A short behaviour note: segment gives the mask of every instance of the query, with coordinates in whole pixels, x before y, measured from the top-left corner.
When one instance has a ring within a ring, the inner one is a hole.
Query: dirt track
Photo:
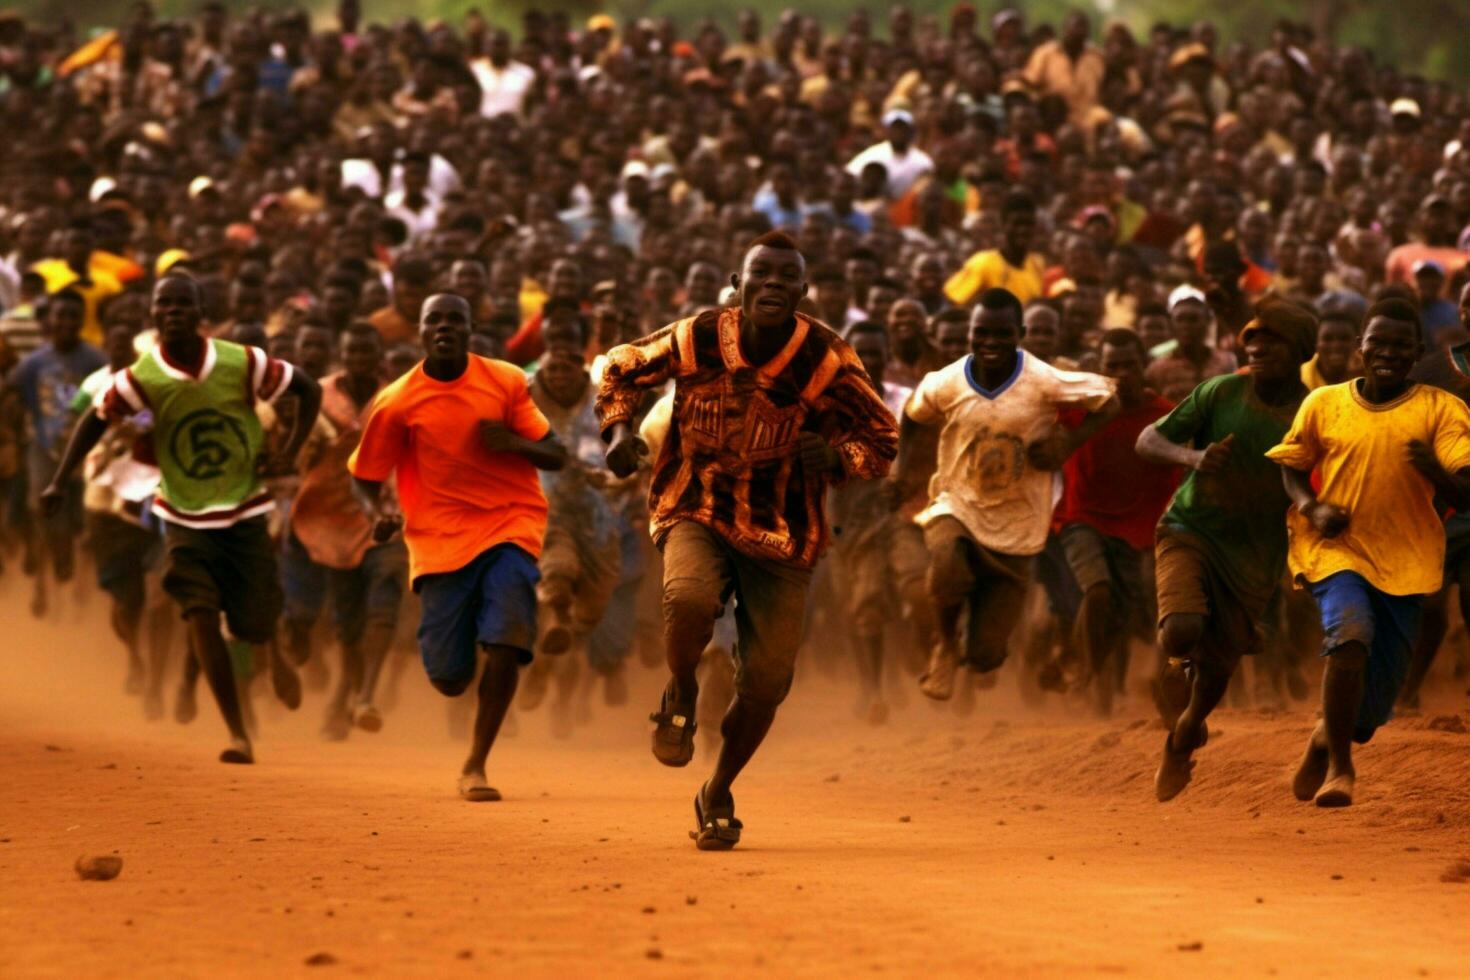
[[[1470,735],[1431,729],[1435,714],[1393,723],[1361,757],[1360,806],[1324,812],[1292,801],[1285,781],[1311,718],[1223,711],[1193,786],[1168,806],[1152,802],[1150,776],[1163,733],[1144,720],[1141,704],[1110,724],[1002,712],[1000,691],[985,693],[968,720],[912,703],[883,731],[863,727],[823,700],[821,676],[804,677],[748,779],[737,787],[747,843],[731,854],[698,854],[686,836],[704,761],[682,772],[659,768],[645,750],[642,698],[560,743],[546,735],[545,715],[525,716],[490,761],[505,803],[465,805],[451,793],[461,748],[446,738],[442,707],[418,695],[381,735],[329,746],[314,738],[315,702],[290,718],[266,711],[254,769],[213,763],[223,735],[207,700],[190,728],[134,721],[135,705],[110,692],[122,673],[69,645],[76,631],[26,628],[0,666],[0,976],[127,976],[513,973],[517,975],[948,974],[1048,975],[1143,974],[1401,976],[1470,974],[1470,882],[1441,881],[1457,860],[1470,857]],[[116,852],[126,863],[115,882],[80,882],[71,867],[78,855]],[[1466,703],[1444,692],[1439,713]]]

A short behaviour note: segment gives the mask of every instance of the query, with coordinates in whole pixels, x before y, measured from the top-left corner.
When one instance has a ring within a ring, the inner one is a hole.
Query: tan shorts
[[[1223,580],[1201,541],[1193,535],[1160,527],[1156,540],[1156,579],[1159,625],[1175,614],[1205,616],[1207,624],[1199,645],[1200,652],[1221,663],[1235,665],[1242,654],[1255,654],[1262,644],[1256,625],[1265,611],[1250,608]]]
[[[945,515],[936,518],[924,527],[924,537],[930,556],[929,591],[936,608],[942,609],[965,603],[968,610],[968,625],[965,631],[964,657],[971,666],[982,671],[993,670],[1006,660],[1010,637],[1021,617],[1034,556],[1007,555],[989,550],[978,543],[958,519]]]

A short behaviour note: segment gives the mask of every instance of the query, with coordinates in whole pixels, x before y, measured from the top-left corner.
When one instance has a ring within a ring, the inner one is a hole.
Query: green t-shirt
[[[1256,396],[1250,375],[1228,374],[1206,380],[1155,426],[1159,433],[1173,442],[1199,449],[1234,434],[1229,464],[1221,471],[1210,475],[1190,470],[1161,520],[1161,528],[1188,532],[1200,540],[1226,583],[1242,598],[1262,603],[1269,598],[1283,577],[1287,551],[1285,516],[1289,506],[1279,466],[1264,455],[1282,440],[1294,418],[1301,399],[1279,406],[1268,405]]]
[[[289,385],[291,367],[268,357],[260,350],[216,339],[208,340],[203,361],[196,371],[170,362],[157,346],[115,379],[100,408],[104,417],[116,418],[147,410],[152,412],[154,445],[162,480],[153,506],[165,520],[193,528],[222,528],[269,511],[274,503],[255,471],[264,438],[254,406],[257,399],[271,400]]]

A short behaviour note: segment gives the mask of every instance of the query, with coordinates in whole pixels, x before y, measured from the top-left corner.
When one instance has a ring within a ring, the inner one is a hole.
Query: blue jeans
[[[1423,595],[1397,596],[1382,592],[1357,573],[1344,570],[1308,586],[1319,607],[1324,633],[1323,656],[1350,642],[1362,642],[1368,652],[1364,673],[1363,698],[1355,724],[1353,741],[1367,743],[1376,731],[1392,717],[1393,707],[1406,676],[1418,628],[1424,599]]]

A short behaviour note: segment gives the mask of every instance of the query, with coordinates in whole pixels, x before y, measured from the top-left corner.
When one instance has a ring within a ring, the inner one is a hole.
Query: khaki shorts
[[[964,632],[964,658],[975,670],[988,671],[999,667],[1007,657],[1009,639],[1021,617],[1034,556],[1009,555],[991,551],[978,543],[960,521],[944,514],[924,526],[924,539],[930,555],[928,584],[931,597],[937,609],[951,608],[962,603],[968,608],[968,625]]]
[[[1254,654],[1260,649],[1261,640],[1257,625],[1265,610],[1251,608],[1223,581],[1201,541],[1191,534],[1160,528],[1156,540],[1156,575],[1159,625],[1175,614],[1205,616],[1207,624],[1199,644],[1201,653],[1221,663],[1233,666],[1243,654]]]

